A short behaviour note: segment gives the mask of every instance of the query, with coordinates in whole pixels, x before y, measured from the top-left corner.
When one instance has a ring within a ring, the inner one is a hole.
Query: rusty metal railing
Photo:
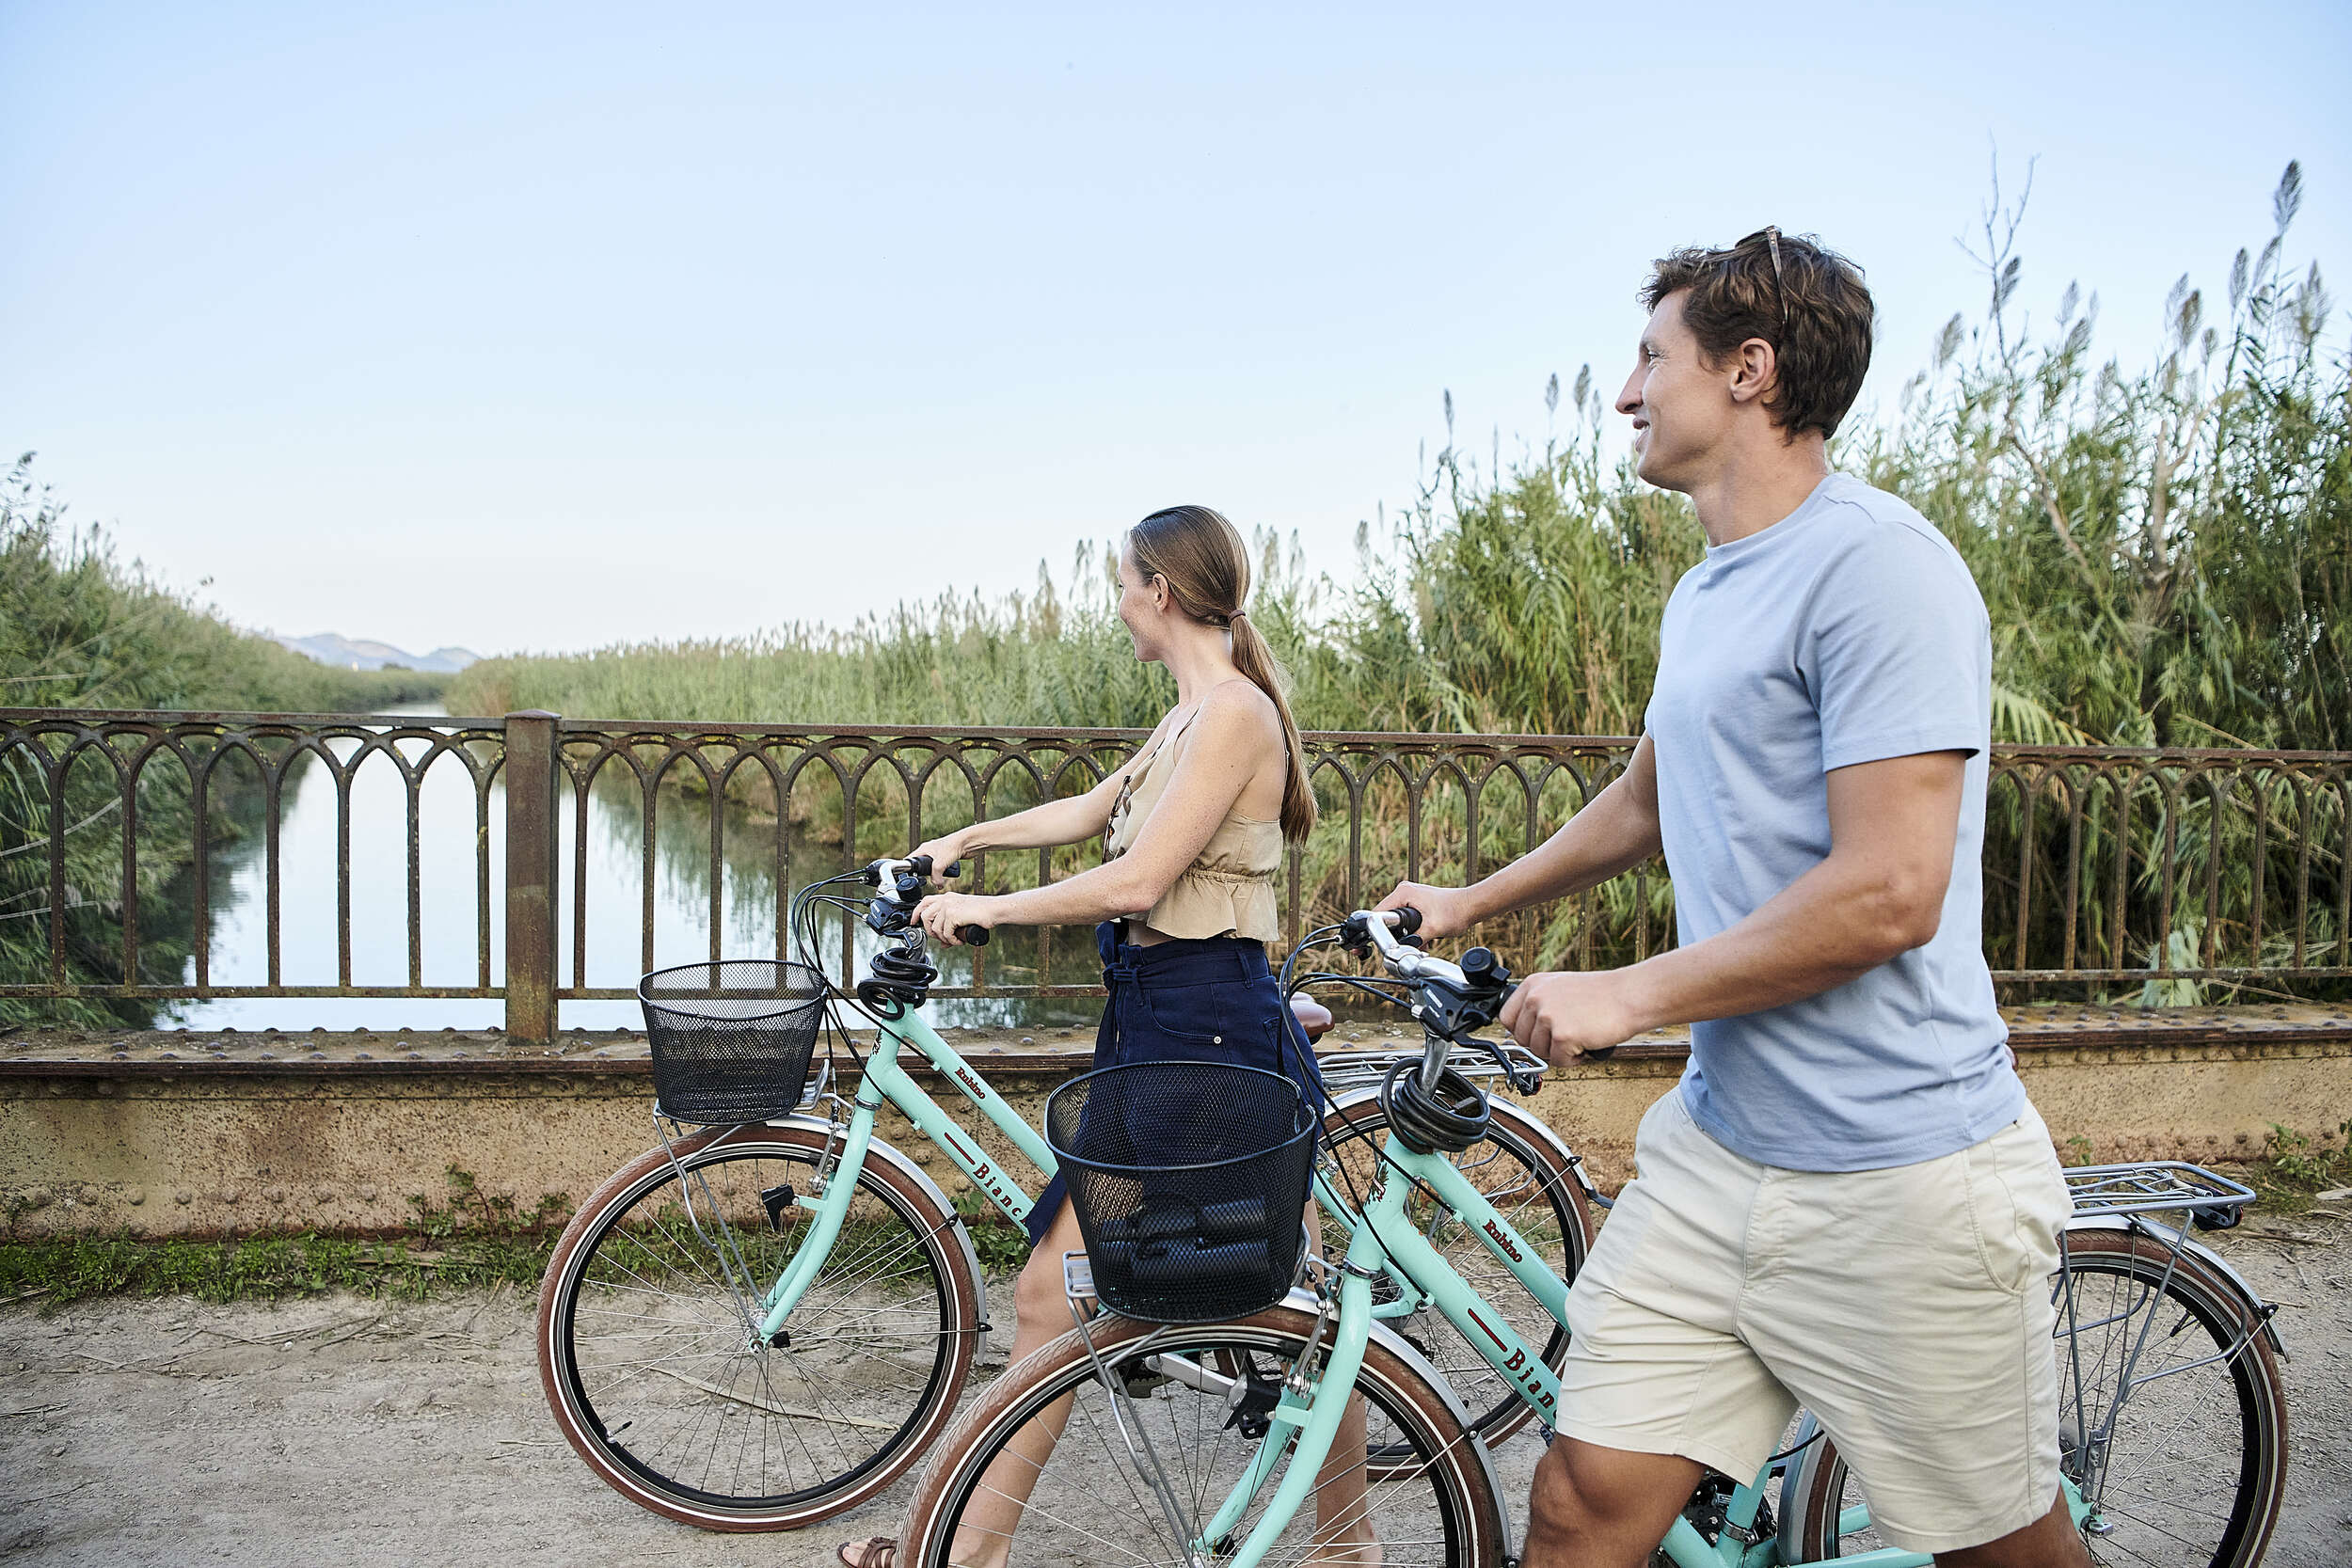
[[[532,713],[469,719],[0,709],[0,996],[132,1000],[335,996],[501,999],[518,1037],[546,1038],[564,1002],[629,996],[616,975],[592,974],[592,936],[634,922],[641,969],[699,956],[654,951],[662,887],[693,889],[713,957],[753,929],[782,951],[786,902],[805,881],[970,821],[1090,787],[1129,752],[1141,731],[599,722]],[[2013,990],[2148,985],[2307,989],[2352,978],[2344,938],[2352,922],[2352,753],[1997,747],[1992,764],[1985,857],[1984,941],[1996,978]],[[1626,738],[1327,733],[1309,736],[1323,825],[1289,856],[1283,911],[1290,934],[1384,893],[1392,879],[1469,880],[1533,847],[1619,774],[1634,743]],[[1583,965],[1633,961],[1672,942],[1671,888],[1654,863],[1496,937],[1515,950]],[[281,832],[292,785],[314,768],[332,787],[336,941],[332,974],[283,972]],[[1045,929],[956,957],[941,997],[1066,998],[1096,989],[1091,942]],[[403,834],[405,982],[355,983],[353,832]],[[214,975],[215,861],[230,836],[259,862],[265,964],[260,978],[226,984]],[[425,870],[470,863],[471,966],[463,983],[427,983]],[[993,853],[975,868],[988,891],[1032,884],[1092,863],[1082,848]],[[637,863],[633,911],[589,872],[615,845]],[[366,824],[355,816],[354,784],[389,777],[400,803]],[[470,807],[427,834],[427,787],[461,790]]]

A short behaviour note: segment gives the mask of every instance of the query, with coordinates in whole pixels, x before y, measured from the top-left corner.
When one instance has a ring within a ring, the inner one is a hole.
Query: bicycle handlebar
[[[893,901],[910,910],[923,896],[923,886],[932,876],[934,860],[929,855],[915,855],[901,859],[885,858],[872,863],[867,869],[870,880],[879,887],[887,879],[898,895]],[[972,923],[955,927],[956,940],[970,946],[984,946],[990,942],[991,929]],[[941,878],[953,879],[961,876],[962,863],[959,859],[938,871]]]
[[[1416,990],[1415,1011],[1430,1033],[1422,1070],[1422,1086],[1434,1089],[1442,1066],[1448,1041],[1478,1046],[1488,1052],[1519,1093],[1532,1092],[1541,1073],[1522,1074],[1495,1042],[1477,1037],[1469,1030],[1500,1017],[1502,1003],[1515,991],[1508,971],[1488,948],[1473,947],[1456,964],[1427,954],[1414,938],[1422,921],[1420,912],[1409,905],[1387,911],[1356,911],[1342,926],[1342,942],[1357,952],[1375,951],[1391,973]],[[1613,1053],[1614,1046],[1582,1053],[1585,1060],[1605,1060]]]

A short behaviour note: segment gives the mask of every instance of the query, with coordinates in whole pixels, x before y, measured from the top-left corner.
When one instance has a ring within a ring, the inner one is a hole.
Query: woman
[[[1126,767],[1086,794],[952,832],[918,847],[940,868],[984,849],[1055,847],[1107,833],[1104,863],[1066,880],[1000,896],[940,892],[923,901],[917,915],[933,939],[953,946],[959,926],[1052,925],[1095,921],[1110,994],[1097,1036],[1096,1067],[1159,1058],[1222,1060],[1286,1073],[1319,1112],[1324,1099],[1311,1052],[1268,969],[1263,943],[1279,939],[1275,886],[1286,842],[1302,841],[1316,818],[1303,745],[1279,684],[1279,669],[1244,610],[1250,576],[1248,551],[1233,524],[1209,507],[1182,506],[1152,514],[1129,531],[1120,561],[1120,612],[1140,660],[1162,662],[1177,681],[1177,701]],[[1034,1251],[1017,1280],[1015,1362],[1068,1328],[1061,1258],[1085,1246],[1061,1178],[1051,1180],[1027,1221]],[[1360,1400],[1352,1402],[1319,1485],[1319,1556],[1332,1563],[1373,1563],[1378,1551],[1361,1508],[1363,1428]],[[967,1568],[993,1568],[1007,1560],[1010,1530],[1055,1435],[1036,1430],[1015,1445],[1035,1450],[991,1480],[993,1517],[966,1517],[951,1557]],[[847,1568],[894,1568],[895,1543],[881,1537],[839,1548]]]

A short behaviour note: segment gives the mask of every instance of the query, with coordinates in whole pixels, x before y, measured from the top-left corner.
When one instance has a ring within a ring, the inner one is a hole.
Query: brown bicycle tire
[[[2219,1327],[2249,1336],[2230,1374],[2238,1395],[2242,1440],[2247,1444],[2234,1509],[2209,1568],[2254,1568],[2262,1560],[2280,1511],[2287,1466],[2287,1415],[2282,1384],[2265,1325],[2251,1313],[2240,1292],[2192,1255],[2174,1256],[2170,1243],[2153,1236],[2118,1229],[2079,1228],[2065,1234],[2070,1266],[2079,1272],[2122,1275],[2162,1288],[2209,1329]],[[1806,1455],[1792,1481],[1801,1495],[1796,1517],[1787,1521],[1796,1542],[1798,1562],[1834,1560],[1839,1546],[1837,1521],[1849,1469],[1830,1436],[1822,1435],[1819,1454]]]
[[[1066,1392],[1071,1379],[1089,1377],[1092,1363],[1086,1336],[1074,1328],[1014,1364],[961,1413],[917,1478],[898,1543],[903,1568],[951,1568],[946,1560],[961,1495],[977,1484],[1004,1433],[1018,1430],[1025,1404]],[[1443,1463],[1463,1534],[1448,1568],[1502,1568],[1507,1534],[1507,1509],[1495,1492],[1479,1446],[1462,1423],[1440,1387],[1376,1340],[1368,1345],[1357,1387],[1373,1386],[1390,1408],[1407,1411]],[[1315,1330],[1315,1315],[1286,1305],[1227,1323],[1181,1325],[1164,1344],[1178,1351],[1196,1344],[1250,1344],[1279,1354],[1279,1347],[1302,1345]],[[1160,1331],[1158,1325],[1104,1316],[1092,1324],[1093,1354],[1114,1363],[1132,1346]]]
[[[878,1460],[869,1460],[851,1484],[780,1508],[723,1508],[667,1491],[613,1456],[581,1408],[561,1339],[567,1292],[577,1287],[580,1252],[606,1229],[609,1214],[669,1174],[670,1152],[655,1148],[612,1175],[580,1207],[555,1245],[541,1288],[535,1338],[543,1392],[562,1435],[592,1472],[621,1495],[655,1513],[712,1531],[770,1531],[803,1528],[852,1509],[886,1488],[921,1458],[951,1418],[971,1367],[984,1307],[980,1282],[968,1276],[963,1252],[954,1237],[957,1217],[891,1163],[869,1155],[858,1178],[860,1189],[884,1198],[913,1227],[921,1226],[931,1266],[947,1299],[942,1330],[952,1335],[952,1345],[918,1413]],[[825,1141],[821,1129],[755,1125],[692,1134],[676,1145],[678,1159],[691,1162],[708,1152],[746,1153],[758,1147],[777,1148],[814,1164]]]

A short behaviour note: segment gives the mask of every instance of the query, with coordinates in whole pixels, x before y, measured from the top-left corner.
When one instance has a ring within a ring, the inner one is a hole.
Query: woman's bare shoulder
[[[1262,739],[1269,736],[1279,741],[1282,733],[1279,713],[1269,695],[1248,677],[1234,677],[1213,688],[1200,704],[1200,725],[1237,738]]]
[[[1246,676],[1237,676],[1219,683],[1211,689],[1200,704],[1202,715],[1222,715],[1227,721],[1262,719],[1279,724],[1279,713],[1272,700],[1264,690]]]

